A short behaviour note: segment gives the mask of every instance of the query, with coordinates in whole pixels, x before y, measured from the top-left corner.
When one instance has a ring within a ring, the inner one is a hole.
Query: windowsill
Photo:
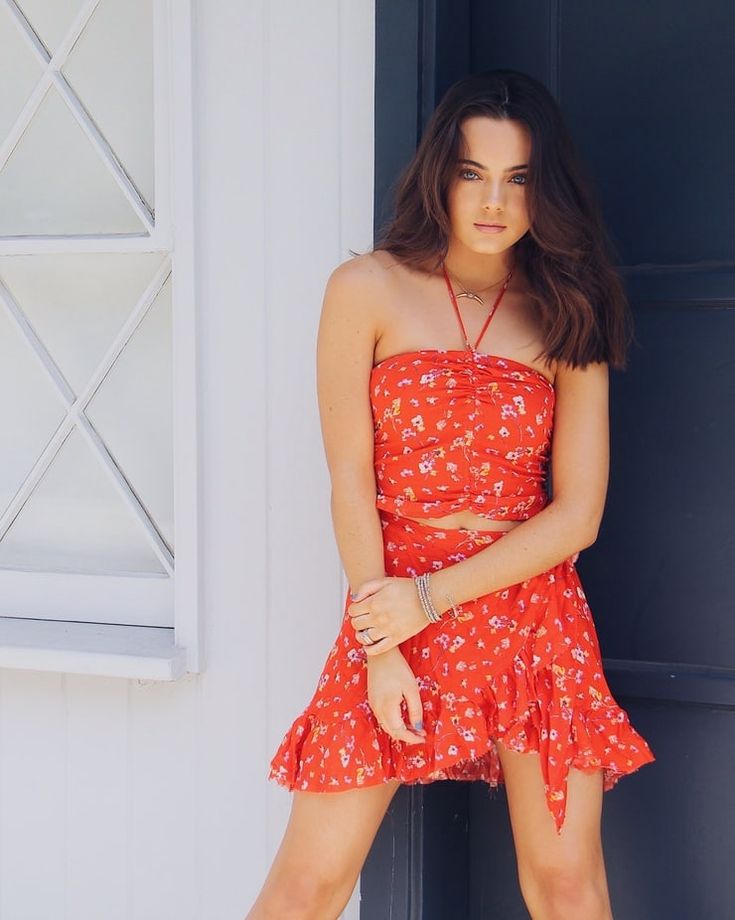
[[[132,626],[8,617],[0,617],[0,667],[7,668],[169,681],[186,676],[186,648],[174,645],[174,628]]]

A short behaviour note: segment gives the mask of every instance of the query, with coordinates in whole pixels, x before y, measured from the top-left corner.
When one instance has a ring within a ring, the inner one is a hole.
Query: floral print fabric
[[[547,803],[558,833],[564,824],[568,769],[602,770],[605,792],[621,778],[656,758],[611,694],[603,673],[600,648],[591,612],[575,566],[578,552],[554,567],[520,583],[458,605],[458,618],[449,614],[399,645],[419,685],[426,736],[420,746],[394,740],[378,725],[367,699],[367,656],[352,627],[346,597],[341,628],[323,666],[313,697],[288,729],[272,759],[268,777],[289,789],[329,792],[376,784],[395,777],[404,783],[426,783],[438,780],[482,780],[492,787],[504,782],[495,739],[517,752],[539,752]],[[376,462],[384,487],[401,471],[399,443],[405,439],[409,447],[404,459],[417,500],[395,490],[397,507],[445,509],[454,502],[497,518],[530,516],[546,504],[541,492],[554,389],[506,358],[473,364],[472,376],[456,377],[467,365],[463,354],[454,367],[447,351],[407,362],[405,357],[375,367],[376,442],[383,444]],[[441,528],[380,506],[386,576],[410,577],[457,563],[502,538],[507,531]],[[394,424],[384,413],[409,378]],[[435,462],[421,473],[422,456],[438,447]],[[432,430],[441,432],[445,450],[432,441]],[[423,426],[412,422],[411,411],[423,415]],[[441,493],[448,486],[437,506],[430,497]],[[386,386],[389,365],[392,385]]]
[[[475,351],[426,350],[398,354],[373,366],[370,385],[375,432],[374,463],[378,488],[377,507],[411,517],[439,517],[461,510],[470,510],[490,520],[525,520],[547,505],[544,483],[548,466],[555,400],[553,384],[535,368],[513,360]]]

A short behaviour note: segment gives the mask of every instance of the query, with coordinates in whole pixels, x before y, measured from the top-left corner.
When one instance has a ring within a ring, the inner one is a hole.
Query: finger
[[[403,693],[407,705],[409,720],[415,731],[425,737],[426,731],[423,727],[423,714],[421,698],[418,692]]]
[[[389,637],[383,637],[375,643],[363,645],[367,654],[372,656],[379,655],[395,647],[397,644],[394,640]]]
[[[403,719],[400,700],[397,705],[391,708],[390,713],[386,714],[386,719],[380,724],[388,727],[384,728],[394,740],[399,740],[411,744],[423,743],[424,738],[422,736],[408,729]]]
[[[361,584],[350,596],[352,600],[358,602],[376,591],[380,586],[380,582],[376,580],[370,580]]]
[[[366,635],[358,630],[355,635],[358,642],[363,645],[367,649],[373,647],[377,642],[371,638],[371,634]],[[377,640],[378,642],[381,640]]]
[[[365,626],[367,627],[354,626],[355,633],[357,640],[368,646],[374,641],[378,641],[383,637],[379,635],[380,632],[376,626],[372,625]]]
[[[370,625],[379,625],[377,619],[381,616],[374,608],[374,603],[367,600],[355,605],[351,605],[348,609],[348,613],[354,625],[356,620],[360,628],[364,628]],[[364,606],[371,602],[371,606]]]
[[[393,740],[400,741],[410,744],[416,744],[423,743],[423,737],[409,730],[405,725],[401,726],[398,725],[390,726],[381,725],[381,727]]]

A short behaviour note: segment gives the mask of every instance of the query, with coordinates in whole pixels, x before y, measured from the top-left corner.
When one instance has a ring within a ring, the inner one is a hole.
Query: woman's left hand
[[[364,646],[367,655],[379,655],[418,633],[430,623],[423,610],[414,579],[409,577],[387,577],[382,579],[372,579],[359,586],[348,609],[358,642]],[[367,636],[359,631],[372,627]]]

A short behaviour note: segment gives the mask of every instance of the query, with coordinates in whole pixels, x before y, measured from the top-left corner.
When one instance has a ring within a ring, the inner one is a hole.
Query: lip
[[[487,224],[475,223],[474,226],[482,232],[500,232],[506,229],[506,225],[494,224]]]

